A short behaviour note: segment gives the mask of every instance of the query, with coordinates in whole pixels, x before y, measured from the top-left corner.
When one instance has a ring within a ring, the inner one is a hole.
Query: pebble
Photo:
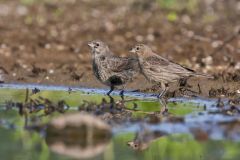
[[[7,74],[6,71],[5,71],[1,69],[0,70],[0,83],[4,83],[6,74]]]
[[[5,76],[2,74],[0,74],[0,83],[3,83],[5,80]]]

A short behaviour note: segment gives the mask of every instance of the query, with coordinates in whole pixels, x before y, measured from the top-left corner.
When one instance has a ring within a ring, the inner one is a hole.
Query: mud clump
[[[209,97],[222,97],[220,96],[232,97],[236,96],[236,92],[232,92],[228,89],[226,89],[223,87],[217,89],[211,88],[209,91]]]

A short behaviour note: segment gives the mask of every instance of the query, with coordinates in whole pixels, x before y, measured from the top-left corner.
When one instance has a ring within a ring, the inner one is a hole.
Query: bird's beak
[[[136,53],[136,52],[135,48],[133,48],[128,52],[132,53]]]
[[[91,42],[89,42],[88,45],[89,47],[93,48],[94,46],[95,45]]]

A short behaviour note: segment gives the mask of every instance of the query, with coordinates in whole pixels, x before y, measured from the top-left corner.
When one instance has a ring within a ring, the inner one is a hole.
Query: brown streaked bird
[[[114,90],[115,86],[123,85],[132,80],[139,71],[139,66],[137,58],[117,57],[119,56],[114,55],[109,48],[105,43],[99,40],[94,40],[96,41],[89,42],[88,45],[90,46],[92,55],[92,65],[94,74],[99,81],[108,86],[110,86],[110,91],[106,94],[109,95]],[[123,89],[120,93],[121,96],[123,96]]]
[[[141,71],[145,78],[151,82],[158,83],[160,83],[162,90],[157,97],[160,98],[165,95],[166,91],[167,93],[169,83],[175,82],[181,80],[179,79],[195,76],[210,78],[214,78],[211,76],[199,73],[197,73],[193,70],[176,63],[173,62],[167,59],[160,56],[152,51],[152,50],[149,46],[142,44],[138,44],[129,52],[135,53],[137,54],[140,66]]]

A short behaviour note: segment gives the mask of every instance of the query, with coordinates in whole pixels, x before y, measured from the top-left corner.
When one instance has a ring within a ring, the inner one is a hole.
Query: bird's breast
[[[93,72],[97,79],[98,77],[99,81],[101,78],[100,73],[100,69],[98,65],[94,59],[92,64],[93,70]]]
[[[92,65],[93,67],[93,71],[95,76],[98,80],[104,84],[109,85],[111,84],[107,84],[110,82],[107,82],[109,78],[111,75],[108,71],[108,70],[105,66],[104,68],[104,64],[99,61],[99,58],[98,60],[94,60]]]

